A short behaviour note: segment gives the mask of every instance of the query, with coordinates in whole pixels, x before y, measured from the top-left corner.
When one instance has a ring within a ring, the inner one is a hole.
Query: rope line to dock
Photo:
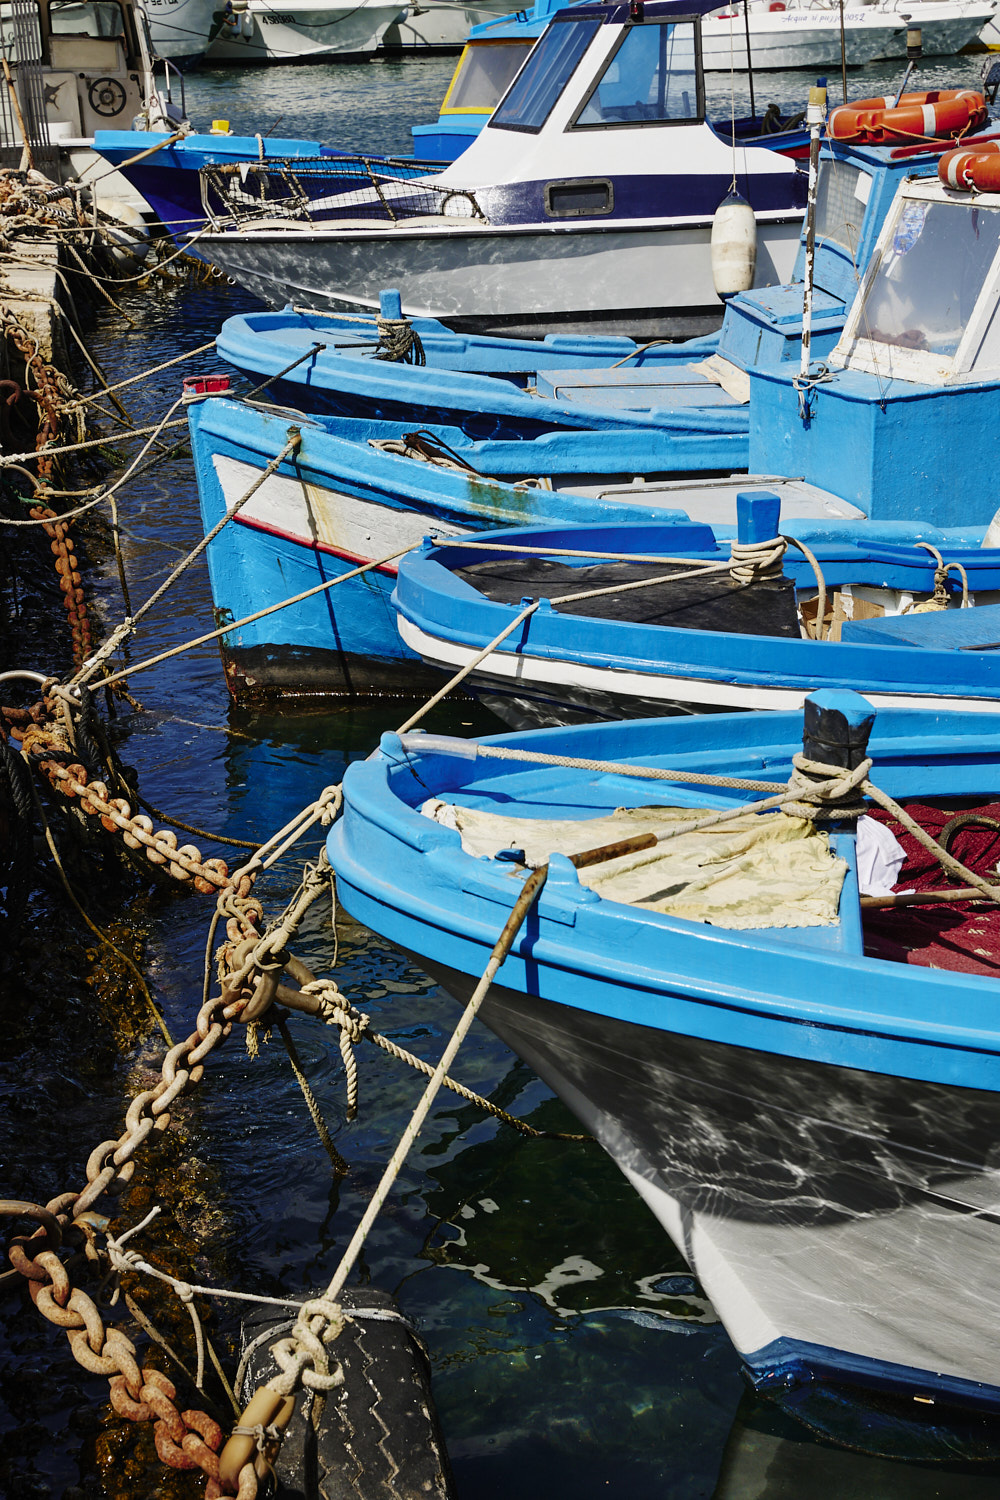
[[[415,548],[418,544],[411,544],[374,561],[367,563],[273,605],[234,621],[122,670],[102,680],[101,686],[110,686],[137,673],[255,622],[276,612],[301,602],[378,568],[384,567]]]

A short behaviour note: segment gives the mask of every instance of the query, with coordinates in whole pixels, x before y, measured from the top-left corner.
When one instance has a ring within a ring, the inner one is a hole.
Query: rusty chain
[[[76,799],[80,809],[109,833],[119,833],[129,851],[143,850],[149,862],[181,883],[189,882],[202,894],[217,894],[220,890],[233,889],[238,896],[248,896],[253,884],[253,873],[242,874],[234,888],[227,861],[217,858],[205,860],[195,844],[178,845],[177,835],[168,829],[154,830],[153,820],[146,814],[134,813],[127,798],[113,796],[104,781],[93,778],[85,765],[72,758],[74,751],[64,727],[54,721],[55,704],[51,698],[26,710],[0,709],[10,735],[57,792],[69,800]]]
[[[200,1409],[177,1410],[176,1391],[171,1382],[154,1369],[139,1369],[133,1343],[115,1327],[107,1328],[94,1300],[71,1282],[70,1266],[55,1254],[65,1239],[84,1236],[87,1257],[102,1263],[106,1257],[96,1250],[92,1226],[85,1217],[104,1193],[113,1196],[125,1191],[135,1172],[134,1154],[153,1132],[167,1129],[173,1100],[202,1080],[205,1057],[228,1037],[241,1005],[227,1006],[217,997],[201,1007],[193,1033],[166,1053],[157,1085],[136,1095],[129,1107],[122,1136],[102,1142],[91,1154],[86,1167],[87,1187],[61,1195],[44,1207],[0,1199],[0,1215],[34,1218],[40,1224],[32,1235],[15,1238],[7,1251],[12,1267],[26,1279],[35,1307],[48,1321],[65,1330],[73,1356],[87,1371],[109,1377],[111,1402],[117,1413],[135,1422],[153,1420],[157,1456],[171,1468],[201,1470],[210,1478],[206,1496],[219,1496],[219,1453],[223,1434],[214,1419]],[[253,1462],[242,1466],[236,1491],[242,1500],[252,1500],[258,1489]]]
[[[5,404],[9,406],[26,396],[36,404],[38,421],[35,443],[39,483],[35,503],[29,511],[31,518],[45,522],[43,529],[50,541],[71,633],[74,665],[80,666],[90,653],[92,636],[86,602],[68,523],[60,520],[57,513],[45,503],[44,496],[52,476],[53,460],[41,451],[60,434],[69,403],[78,395],[71,383],[52,363],[42,358],[36,339],[9,307],[0,303],[0,325],[6,338],[20,354],[24,363],[25,381],[23,388],[15,382],[3,382],[13,388]],[[84,437],[82,414],[78,411],[75,417],[78,437]],[[0,180],[0,192],[6,185]],[[0,199],[0,215],[4,206]]]
[[[80,667],[90,654],[92,647],[92,638],[88,611],[72,538],[69,534],[69,523],[60,520],[56,512],[46,505],[38,503],[31,507],[29,514],[32,518],[44,520],[43,530],[50,540],[51,549],[55,556],[55,563],[71,633],[74,665]]]
[[[107,1327],[94,1300],[70,1279],[78,1254],[64,1262],[56,1252],[63,1246],[83,1245],[83,1258],[107,1273],[109,1253],[96,1247],[97,1230],[108,1225],[94,1211],[101,1196],[119,1197],[134,1179],[136,1151],[155,1132],[167,1129],[174,1100],[202,1080],[205,1058],[231,1034],[233,1021],[242,1019],[249,1002],[289,960],[283,946],[297,930],[304,914],[326,887],[328,872],[321,868],[307,877],[280,920],[262,935],[263,909],[249,893],[256,862],[221,881],[218,861],[200,866],[214,878],[218,917],[226,921],[227,940],[219,956],[223,993],[202,1003],[192,1035],[166,1052],[157,1084],[132,1099],[121,1136],[101,1142],[89,1155],[84,1189],[55,1197],[46,1207],[0,1199],[0,1216],[29,1217],[39,1224],[33,1234],[14,1238],[8,1251],[13,1270],[26,1278],[34,1304],[48,1321],[65,1329],[73,1356],[86,1370],[109,1377],[111,1403],[118,1413],[131,1421],[153,1421],[156,1453],[170,1468],[199,1469],[207,1475],[206,1500],[228,1495],[253,1500],[295,1406],[290,1394],[299,1387],[328,1390],[341,1381],[339,1367],[331,1368],[321,1331],[337,1331],[325,1307],[306,1303],[280,1361],[281,1373],[252,1399],[226,1445],[216,1421],[199,1409],[178,1410],[174,1385],[152,1367],[139,1368],[133,1343],[115,1327]],[[39,762],[56,777],[57,784],[98,816],[112,807],[122,822],[135,823],[119,811],[122,799],[108,799],[103,784],[78,780],[83,766],[64,767],[46,758]],[[30,709],[2,711],[29,751],[35,742],[43,758],[52,749],[53,729],[41,722],[52,707],[51,697]],[[331,791],[316,803],[320,815],[338,800]],[[181,852],[171,846],[164,861],[175,864]],[[294,821],[302,832],[312,824],[301,817]]]

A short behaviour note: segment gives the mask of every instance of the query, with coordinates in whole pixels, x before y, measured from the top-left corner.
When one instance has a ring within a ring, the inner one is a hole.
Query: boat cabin
[[[862,371],[885,379],[939,386],[1000,378],[1000,319],[997,315],[1000,273],[1000,194],[972,195],[933,181],[906,184],[880,239],[877,254],[830,361],[832,367]]]
[[[854,145],[827,139],[821,147],[817,194],[811,347],[815,358],[825,358],[834,348],[900,182],[908,176],[935,174],[942,152],[951,148],[953,142],[933,142],[918,148]],[[727,306],[717,354],[742,371],[800,360],[805,264],[805,226],[791,282],[780,286],[757,288],[736,295]]]
[[[143,109],[152,52],[145,15],[129,0],[5,0],[0,6],[0,48],[13,73],[14,89],[0,79],[0,165],[20,165],[25,135],[36,166],[53,174],[60,144],[92,139],[96,129],[130,125]]]
[[[872,519],[910,518],[944,527],[990,523],[1000,498],[986,478],[997,471],[1000,453],[1000,194],[954,190],[935,180],[906,180],[899,189],[840,337],[824,365],[814,364],[806,381],[795,372],[751,372],[750,470],[801,475],[858,507]]]
[[[474,190],[491,223],[562,222],[582,219],[639,220],[667,215],[705,226],[729,190],[735,165],[737,188],[761,219],[800,217],[806,180],[792,160],[765,146],[742,145],[734,164],[733,148],[706,121],[700,30],[701,17],[710,7],[709,0],[632,0],[625,4],[580,4],[557,12],[486,125],[467,151],[434,180],[442,187]]]

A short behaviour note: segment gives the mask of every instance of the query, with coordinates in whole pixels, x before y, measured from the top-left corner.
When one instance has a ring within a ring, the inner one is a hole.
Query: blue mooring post
[[[736,497],[737,511],[737,539],[740,544],[749,545],[772,540],[778,536],[778,531],[781,503],[780,497],[771,492],[738,492]]]
[[[854,770],[868,754],[868,741],[876,715],[874,708],[863,696],[850,690],[824,689],[809,695],[804,706],[803,753],[808,759],[835,767]]]
[[[387,289],[381,291],[379,297],[379,314],[383,319],[397,321],[402,318],[401,295],[399,289]]]

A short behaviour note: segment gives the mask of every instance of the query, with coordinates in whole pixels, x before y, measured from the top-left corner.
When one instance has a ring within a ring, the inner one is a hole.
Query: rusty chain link
[[[107,1259],[93,1245],[93,1227],[83,1218],[103,1194],[120,1195],[135,1174],[134,1152],[153,1132],[167,1129],[173,1100],[202,1080],[205,1057],[228,1037],[242,1004],[226,1005],[217,997],[201,1007],[193,1033],[166,1053],[157,1085],[138,1094],[129,1107],[122,1136],[102,1142],[91,1154],[86,1167],[87,1185],[80,1192],[63,1194],[45,1207],[0,1199],[0,1215],[35,1218],[39,1226],[31,1235],[14,1238],[8,1252],[12,1267],[26,1279],[36,1309],[50,1322],[66,1331],[72,1355],[87,1371],[109,1377],[112,1406],[133,1422],[153,1420],[156,1453],[170,1468],[201,1469],[211,1481],[206,1494],[220,1495],[218,1451],[222,1442],[222,1431],[208,1414],[196,1409],[178,1411],[175,1388],[163,1375],[149,1368],[140,1371],[132,1342],[114,1327],[108,1328],[92,1298],[72,1283],[69,1267],[56,1253],[65,1239],[82,1234],[96,1261]],[[238,1493],[245,1500],[257,1495],[256,1475],[252,1463],[244,1466],[238,1477]]]
[[[79,396],[68,378],[40,354],[37,340],[8,305],[0,304],[0,325],[6,338],[22,357],[26,377],[23,387],[12,381],[3,383],[13,389],[6,403],[8,407],[28,397],[36,404],[38,421],[35,443],[39,483],[35,503],[28,512],[32,519],[44,521],[43,529],[50,541],[71,633],[74,664],[80,666],[91,651],[91,630],[87,607],[68,522],[60,521],[57,513],[44,502],[44,495],[52,476],[53,460],[41,451],[59,435],[70,405]],[[78,438],[84,436],[84,419],[77,409],[74,415]],[[10,184],[0,180],[0,216],[7,210],[2,190]]]
[[[3,708],[0,714],[7,722],[9,734],[55,789],[68,800],[76,799],[81,810],[109,833],[119,833],[129,851],[143,850],[149,862],[183,884],[189,881],[202,894],[217,894],[220,890],[232,888],[238,896],[248,896],[253,884],[253,872],[241,875],[235,888],[226,861],[220,858],[205,860],[195,844],[178,845],[177,834],[167,829],[155,831],[152,819],[144,813],[133,813],[127,798],[113,796],[104,781],[92,778],[86,766],[71,757],[75,753],[64,725],[55,722],[56,704],[52,698],[27,710]]]
[[[201,1470],[207,1475],[206,1500],[228,1495],[254,1500],[294,1405],[290,1393],[301,1386],[327,1391],[342,1380],[338,1366],[332,1368],[323,1343],[339,1329],[324,1306],[306,1303],[281,1362],[281,1374],[250,1402],[230,1440],[223,1446],[221,1429],[208,1414],[197,1409],[178,1410],[173,1384],[153,1368],[139,1368],[133,1343],[115,1327],[107,1327],[94,1300],[70,1279],[77,1255],[64,1262],[56,1252],[63,1246],[83,1245],[83,1257],[107,1275],[111,1257],[97,1246],[97,1230],[108,1226],[93,1209],[102,1197],[121,1195],[135,1176],[135,1152],[154,1133],[168,1128],[173,1101],[202,1081],[205,1058],[228,1037],[264,979],[290,962],[283,946],[297,930],[303,915],[326,888],[328,868],[310,872],[278,923],[262,935],[263,909],[249,892],[255,870],[244,867],[222,880],[217,862],[185,861],[196,882],[205,871],[217,898],[217,916],[226,921],[227,940],[218,956],[222,995],[205,1001],[198,1013],[195,1031],[165,1053],[158,1082],[132,1099],[121,1136],[101,1142],[89,1155],[85,1188],[59,1196],[44,1207],[0,1199],[0,1214],[37,1220],[35,1232],[12,1240],[8,1253],[13,1270],[25,1278],[35,1306],[48,1321],[65,1330],[74,1359],[90,1372],[108,1377],[113,1408],[130,1421],[153,1421],[156,1453],[170,1467]],[[83,766],[63,767],[49,758],[59,734],[43,720],[53,705],[51,696],[31,709],[2,711],[30,754],[34,746],[47,775],[99,817],[112,807],[121,821],[135,826],[102,784],[79,780]],[[326,792],[315,806],[323,813],[334,794]],[[180,853],[169,842],[165,862],[176,862]],[[301,830],[312,824],[299,818]]]

